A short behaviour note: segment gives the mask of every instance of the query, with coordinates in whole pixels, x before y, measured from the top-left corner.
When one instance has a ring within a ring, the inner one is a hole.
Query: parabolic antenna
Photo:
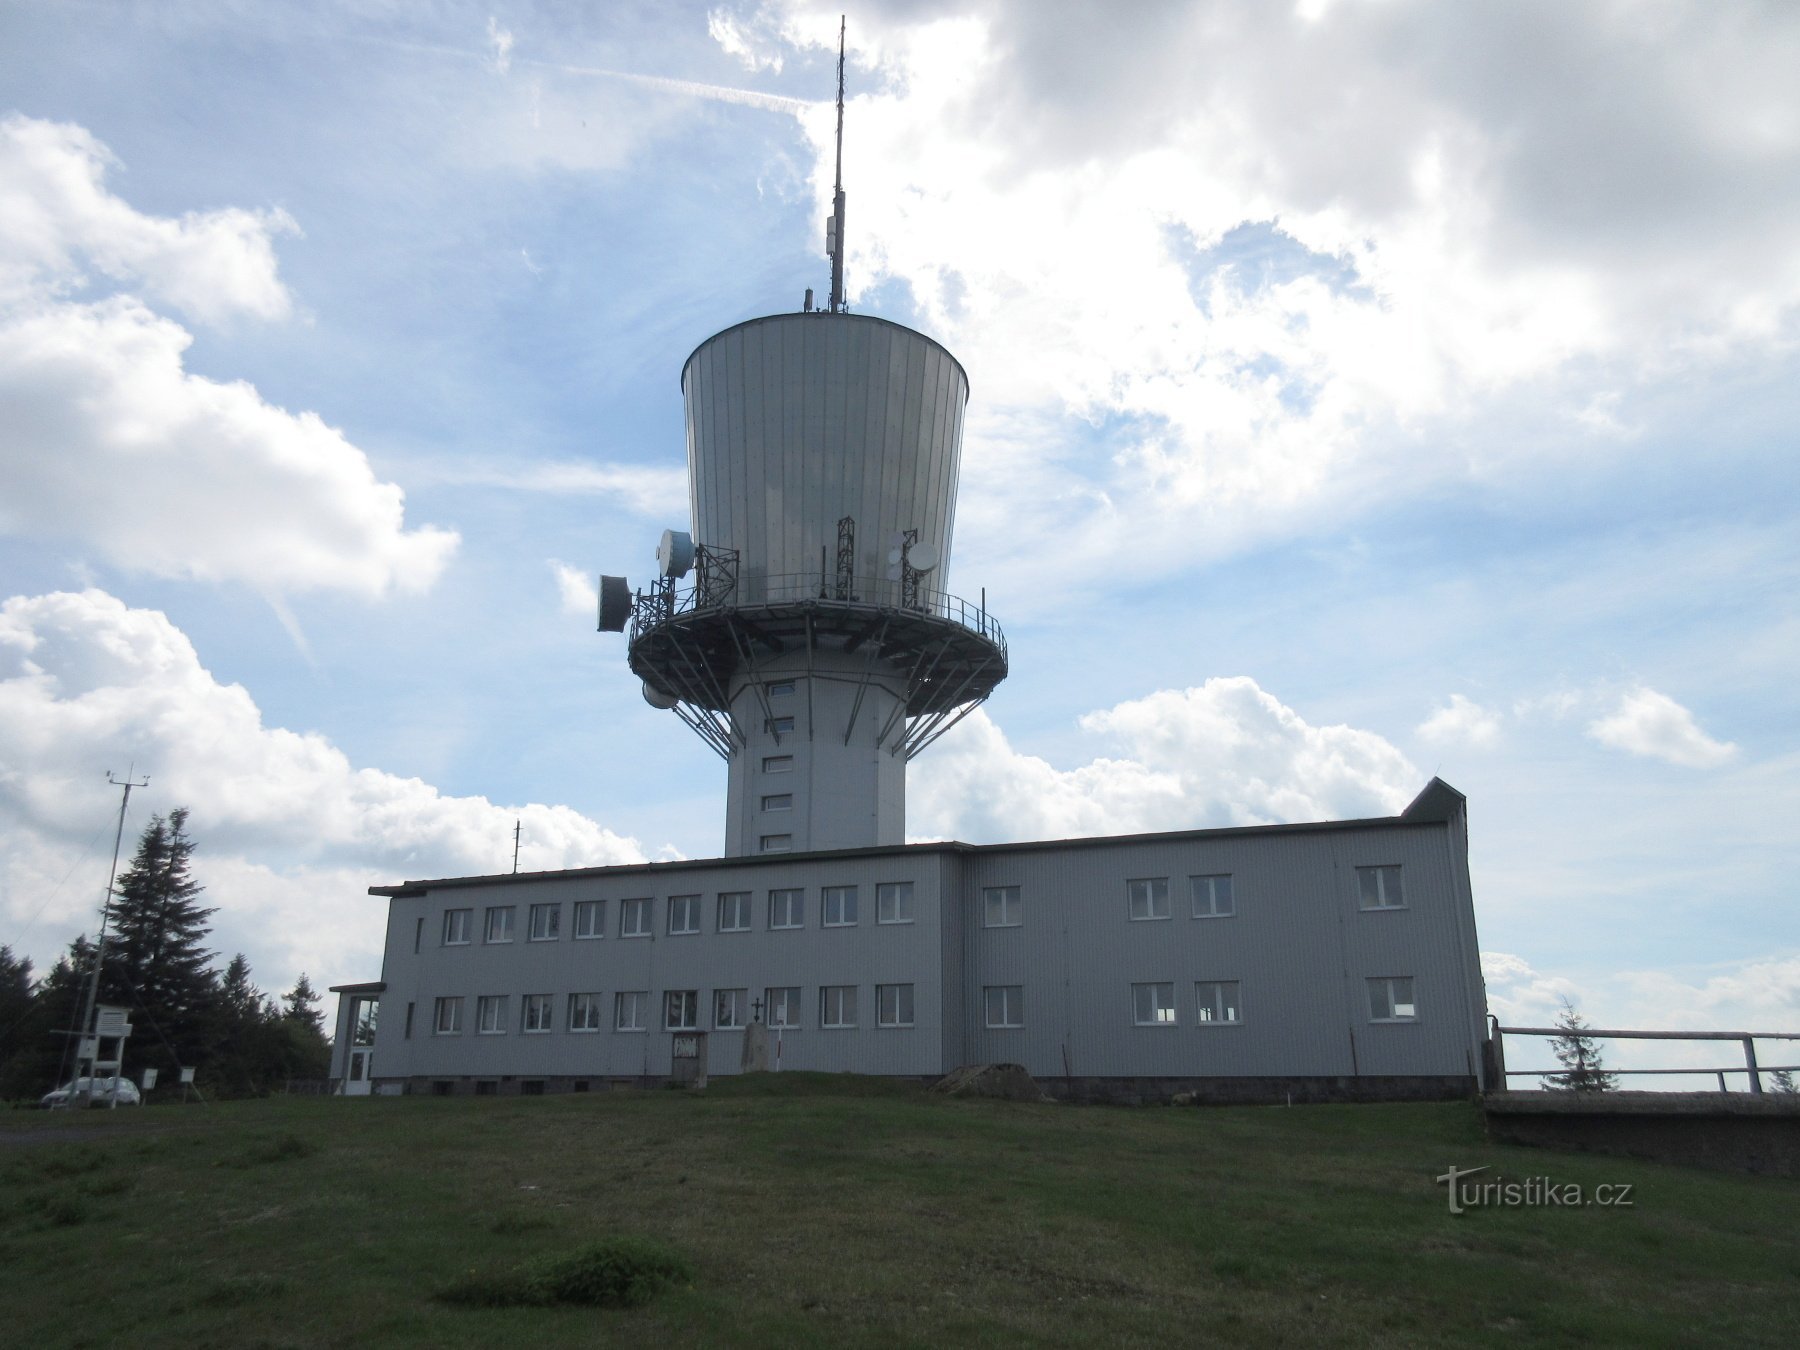
[[[661,710],[668,710],[674,708],[678,701],[676,697],[655,689],[646,682],[642,690],[644,699],[651,707]]]
[[[939,549],[928,543],[918,543],[909,550],[907,560],[914,571],[925,572],[933,570],[940,562]]]
[[[598,627],[600,631],[619,632],[623,631],[629,619],[632,607],[631,593],[626,577],[602,576],[600,580]]]
[[[659,574],[665,578],[678,579],[686,575],[692,567],[695,554],[694,544],[691,535],[684,531],[669,529],[664,531],[656,552]]]

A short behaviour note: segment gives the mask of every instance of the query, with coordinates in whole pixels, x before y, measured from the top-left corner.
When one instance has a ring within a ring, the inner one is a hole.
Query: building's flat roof
[[[783,865],[799,860],[838,859],[936,853],[979,854],[1101,847],[1120,844],[1182,841],[1233,837],[1409,827],[1446,823],[1464,806],[1465,797],[1435,776],[1398,816],[1346,820],[1224,827],[976,845],[954,840],[846,849],[818,850],[610,865],[558,870],[418,880],[368,887],[368,894],[390,898],[420,898],[430,890],[482,885],[517,884],[576,878],[631,875],[698,867]]]

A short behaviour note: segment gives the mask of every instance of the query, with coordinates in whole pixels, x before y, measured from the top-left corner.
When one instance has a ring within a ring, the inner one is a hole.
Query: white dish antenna
[[[670,529],[664,531],[656,552],[659,573],[663,578],[679,579],[688,573],[694,563],[695,549],[692,537],[688,532]]]
[[[676,706],[678,699],[674,696],[663,692],[654,688],[646,682],[642,690],[644,699],[650,706],[659,710],[670,710]]]
[[[917,543],[908,552],[907,561],[915,572],[928,572],[936,568],[941,560],[938,548],[928,543]]]

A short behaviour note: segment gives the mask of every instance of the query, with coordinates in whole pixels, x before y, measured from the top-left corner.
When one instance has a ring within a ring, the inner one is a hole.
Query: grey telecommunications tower
[[[843,296],[843,37],[840,29],[837,180],[827,241],[833,269],[830,304],[748,321],[713,335],[692,352],[683,369],[692,529],[665,531],[657,551],[658,577],[635,594],[622,577],[601,577],[599,628],[629,633],[628,660],[652,706],[672,710],[729,763],[726,855],[862,847],[905,842],[905,764],[991,693],[1009,671],[1005,638],[985,608],[946,593],[968,378],[954,356],[930,338],[890,321],[847,312]]]

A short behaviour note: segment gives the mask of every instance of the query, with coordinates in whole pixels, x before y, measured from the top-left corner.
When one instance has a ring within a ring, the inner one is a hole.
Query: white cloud
[[[1125,757],[1100,757],[1069,771],[1017,751],[980,710],[944,738],[912,771],[908,823],[915,837],[959,837],[979,842],[1393,815],[1424,785],[1424,779],[1400,751],[1376,734],[1344,726],[1314,727],[1244,676],[1209,680],[1203,687],[1162,691],[1081,717],[1081,730],[1113,741]]]
[[[450,530],[405,527],[401,488],[377,479],[364,453],[314,413],[292,413],[265,402],[249,384],[205,379],[183,368],[192,334],[130,292],[74,299],[91,281],[81,261],[119,284],[141,283],[145,291],[211,320],[231,313],[280,318],[290,303],[276,273],[269,235],[281,220],[244,212],[215,212],[174,221],[141,215],[103,189],[106,151],[82,129],[12,117],[0,124],[0,455],[9,490],[0,502],[0,533],[73,540],[123,568],[166,576],[242,581],[274,595],[330,587],[372,596],[427,587],[437,578],[459,541]]]
[[[1432,742],[1454,745],[1459,744],[1479,748],[1490,748],[1499,742],[1500,720],[1498,715],[1460,694],[1452,694],[1448,704],[1435,710],[1416,730],[1421,738]]]
[[[597,584],[585,571],[552,558],[547,562],[557,580],[561,608],[565,613],[592,618],[597,615],[599,601]]]
[[[419,779],[356,766],[324,736],[267,726],[247,690],[219,682],[205,669],[189,640],[160,612],[130,608],[100,590],[8,599],[0,609],[0,743],[9,747],[0,778],[0,877],[11,924],[25,923],[41,896],[56,895],[38,921],[67,935],[88,921],[90,895],[53,885],[97,817],[107,813],[101,771],[134,763],[153,785],[134,799],[134,812],[189,805],[200,850],[196,868],[217,907],[215,945],[248,951],[265,980],[288,979],[303,965],[316,977],[365,978],[377,964],[384,914],[363,892],[371,883],[508,870],[514,820],[523,821],[523,870],[644,860],[643,848],[563,806],[503,806],[479,797],[449,797]]]
[[[513,33],[509,30],[501,28],[494,16],[490,15],[487,21],[487,37],[493,65],[496,71],[503,75],[509,72],[511,62],[511,54],[515,41]]]
[[[494,487],[508,490],[597,497],[628,512],[646,516],[685,520],[689,506],[686,467],[629,465],[599,462],[498,463],[436,462],[419,464],[414,477],[419,482]]]
[[[1614,712],[1589,724],[1586,732],[1592,739],[1616,749],[1686,767],[1705,768],[1720,766],[1735,756],[1738,748],[1734,743],[1716,741],[1700,729],[1691,712],[1673,699],[1651,688],[1637,688],[1621,695]]]

